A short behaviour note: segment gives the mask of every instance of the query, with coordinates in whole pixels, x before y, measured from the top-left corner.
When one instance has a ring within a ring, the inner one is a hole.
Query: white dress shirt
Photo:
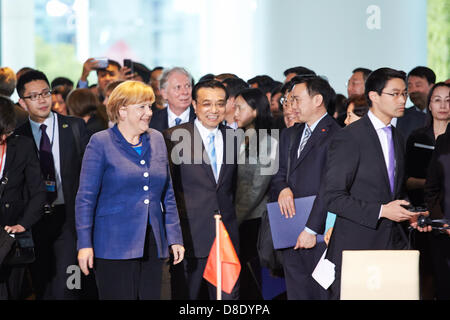
[[[216,154],[217,176],[217,180],[220,174],[221,167],[223,163],[223,139],[222,132],[216,127],[215,129],[211,130],[203,126],[201,122],[197,118],[194,123],[198,130],[201,136],[205,149],[209,152],[208,148],[209,144],[208,137],[210,133],[215,134],[214,143]]]
[[[64,204],[64,198],[61,177],[60,153],[59,138],[59,134],[58,119],[56,114],[50,111],[49,117],[42,123],[47,126],[46,131],[52,146],[52,153],[54,161],[56,180],[57,193],[57,197],[53,205],[59,205]],[[41,123],[34,122],[33,120],[29,119],[34,139],[34,140],[39,151],[40,146],[40,142],[42,133],[40,129]]]
[[[169,128],[176,126],[176,122],[174,121],[178,118],[181,119],[180,125],[181,124],[183,124],[189,122],[190,114],[190,109],[192,108],[188,107],[181,115],[178,116],[174,113],[171,110],[169,106],[167,107],[168,115],[168,122]]]

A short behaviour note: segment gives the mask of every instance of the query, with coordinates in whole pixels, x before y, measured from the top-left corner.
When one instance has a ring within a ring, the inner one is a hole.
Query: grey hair
[[[166,89],[169,78],[172,74],[177,73],[183,74],[187,76],[188,77],[190,82],[192,83],[193,79],[190,73],[185,69],[181,67],[173,67],[175,68],[165,69],[161,77],[160,84],[160,88],[162,89]]]

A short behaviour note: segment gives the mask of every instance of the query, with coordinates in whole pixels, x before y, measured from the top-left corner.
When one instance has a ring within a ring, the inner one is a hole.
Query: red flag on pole
[[[221,271],[219,274],[221,274],[222,280],[221,282],[223,291],[230,295],[239,277],[241,266],[237,255],[228,233],[222,221],[219,221],[219,241],[220,245],[219,255],[221,263]],[[217,268],[217,234],[208,258],[203,277],[212,284],[217,287],[217,272],[219,268]]]

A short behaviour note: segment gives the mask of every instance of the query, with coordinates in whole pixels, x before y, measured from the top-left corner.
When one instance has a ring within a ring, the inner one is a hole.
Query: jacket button
[[[145,172],[143,176],[146,178],[150,177],[149,176],[149,173],[147,172]]]
[[[145,160],[141,160],[140,164],[143,165],[147,164],[146,163],[146,161]]]
[[[146,199],[144,202],[144,204],[148,205],[150,203],[149,199]]]
[[[9,208],[10,206],[7,202],[5,205],[5,208]]]
[[[149,187],[148,186],[144,186],[143,189],[144,191],[148,191],[149,189]]]

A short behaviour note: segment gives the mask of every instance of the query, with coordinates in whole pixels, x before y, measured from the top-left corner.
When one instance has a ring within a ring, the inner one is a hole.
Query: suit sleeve
[[[159,134],[161,141],[160,145],[161,145],[162,150],[166,155],[167,160],[166,165],[166,177],[167,177],[161,201],[162,201],[165,211],[165,225],[168,243],[170,247],[170,245],[178,244],[183,245],[183,241],[180,224],[179,216],[173,188],[173,186],[167,152],[165,149],[165,142],[161,134]]]
[[[34,150],[33,141],[25,137],[19,140],[21,141],[20,147],[22,148],[22,152],[26,153],[26,163],[24,176],[25,176],[25,187],[28,191],[29,199],[23,215],[19,220],[18,223],[28,230],[41,218],[43,207],[46,201],[46,192],[44,183],[42,179],[40,164],[36,154]]]
[[[365,226],[369,228],[376,229],[379,217],[381,203],[371,203],[353,197],[350,191],[358,169],[360,158],[357,143],[348,131],[342,130],[336,134],[331,143],[329,149],[326,168],[325,185],[326,190],[325,197],[328,211],[336,214],[355,223]]]
[[[441,178],[443,175],[441,165],[438,160],[441,153],[441,139],[438,139],[437,143],[430,162],[427,175],[425,187],[425,202],[427,205],[428,210],[430,210],[432,220],[433,219],[442,219],[444,215],[441,206],[441,198],[443,195],[442,181]]]
[[[287,161],[289,156],[288,152],[289,144],[289,139],[291,135],[291,131],[295,128],[289,128],[281,132],[279,147],[279,169],[277,173],[272,177],[271,184],[271,197],[273,201],[277,201],[279,195],[281,191],[289,186],[286,181],[287,169]]]
[[[79,189],[76,198],[75,211],[76,227],[78,238],[78,249],[87,248],[93,248],[92,239],[95,210],[103,176],[105,164],[105,156],[101,141],[95,134],[91,140],[86,149],[81,169]]]

